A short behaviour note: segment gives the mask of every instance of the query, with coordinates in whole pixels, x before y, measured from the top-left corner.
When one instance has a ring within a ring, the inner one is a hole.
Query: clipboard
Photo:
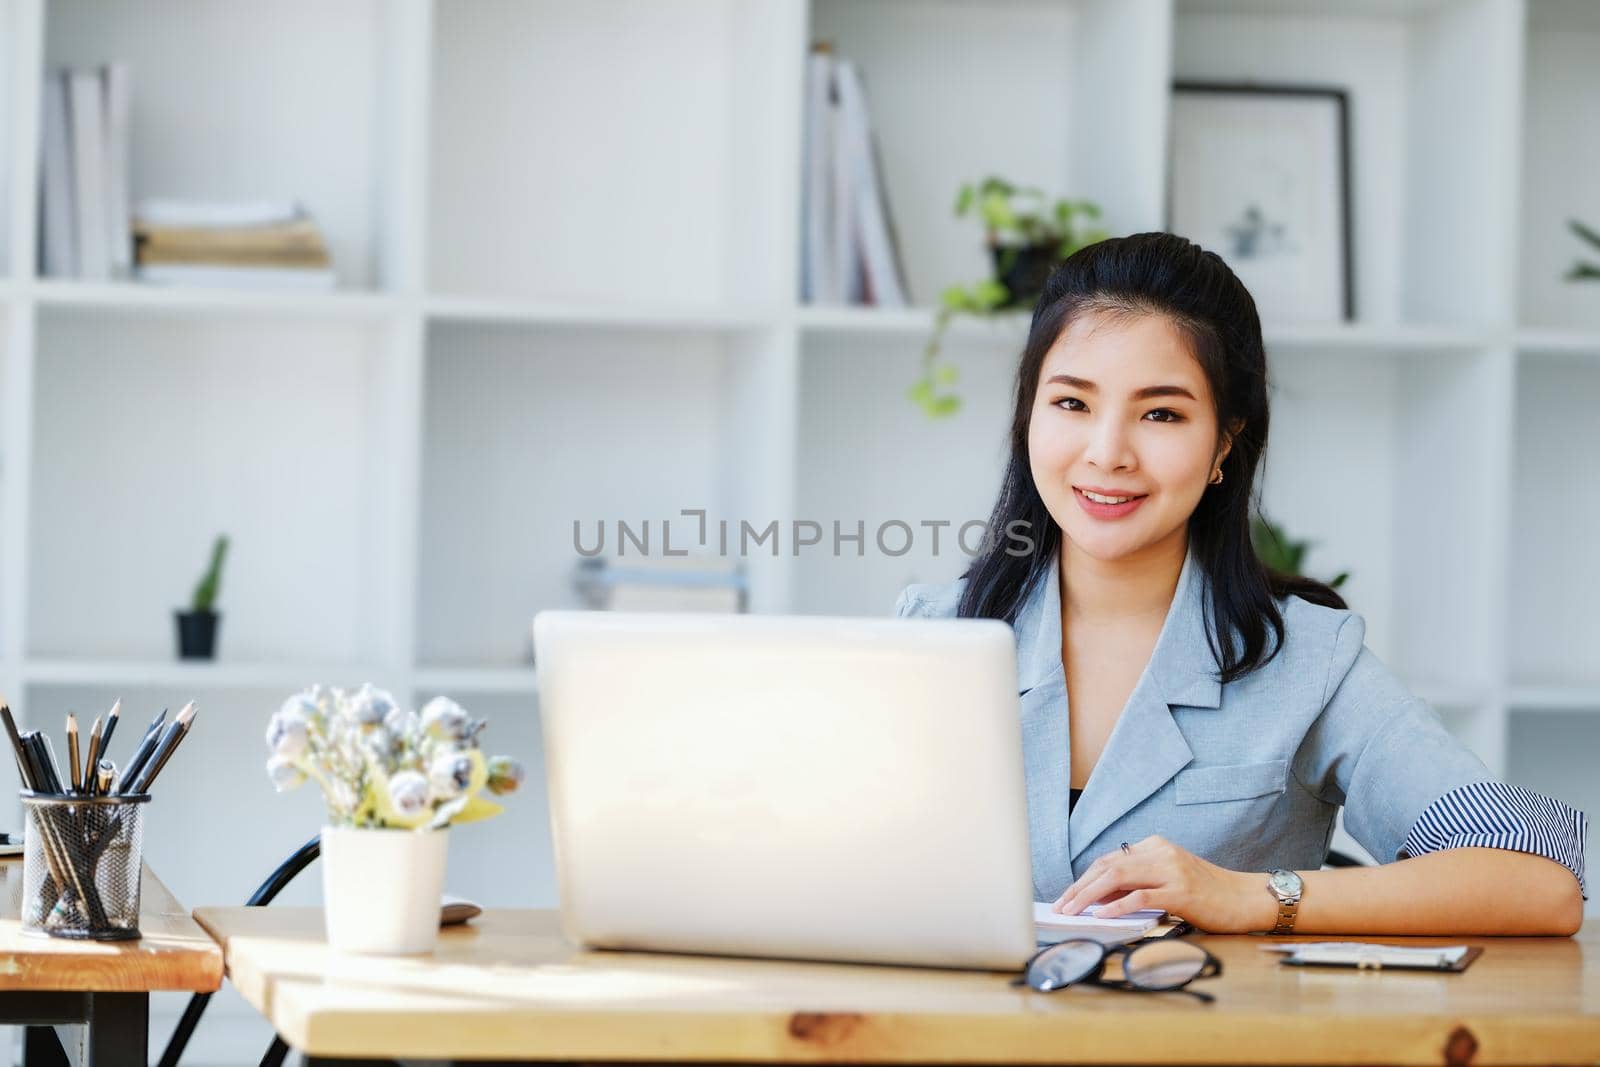
[[[1307,967],[1334,967],[1359,970],[1405,970],[1438,973],[1462,973],[1483,954],[1483,948],[1475,946],[1467,947],[1461,955],[1453,959],[1438,956],[1436,950],[1352,942],[1335,945],[1299,945],[1287,950],[1280,960],[1283,965]]]

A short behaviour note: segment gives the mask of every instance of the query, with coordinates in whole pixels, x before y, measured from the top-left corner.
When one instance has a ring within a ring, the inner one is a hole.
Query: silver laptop
[[[548,611],[534,617],[534,641],[563,926],[570,939],[594,947],[1000,969],[1017,969],[1035,947],[1014,639],[1010,627],[993,620],[924,620]]]

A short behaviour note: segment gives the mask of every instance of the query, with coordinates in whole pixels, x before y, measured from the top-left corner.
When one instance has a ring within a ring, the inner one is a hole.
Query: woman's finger
[[[1136,911],[1148,908],[1157,908],[1162,906],[1156,902],[1160,890],[1152,889],[1138,889],[1130,892],[1118,899],[1103,906],[1097,913],[1097,917],[1114,918],[1126,915]]]
[[[1063,914],[1078,914],[1088,905],[1107,900],[1120,891],[1149,887],[1160,883],[1159,879],[1146,863],[1125,856],[1121,862],[1113,862],[1098,876],[1083,880],[1070,889],[1054,910]]]

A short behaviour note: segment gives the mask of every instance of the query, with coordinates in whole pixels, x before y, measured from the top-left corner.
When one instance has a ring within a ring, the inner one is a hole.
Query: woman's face
[[[1031,473],[1046,507],[1072,545],[1101,562],[1126,559],[1176,539],[1183,544],[1186,524],[1229,446],[1220,442],[1212,395],[1206,376],[1181,335],[1164,315],[1113,316],[1086,312],[1069,325],[1044,357],[1029,426]]]

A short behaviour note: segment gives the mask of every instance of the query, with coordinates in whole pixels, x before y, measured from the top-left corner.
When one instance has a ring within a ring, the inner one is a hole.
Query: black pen
[[[20,736],[20,743],[22,753],[24,782],[33,793],[42,794],[48,791],[43,770],[37,755],[36,742],[38,735],[37,731],[25,731]]]
[[[20,776],[24,785],[32,791],[34,786],[26,765],[23,745],[13,716],[8,704],[0,700],[0,716],[14,752]]]

